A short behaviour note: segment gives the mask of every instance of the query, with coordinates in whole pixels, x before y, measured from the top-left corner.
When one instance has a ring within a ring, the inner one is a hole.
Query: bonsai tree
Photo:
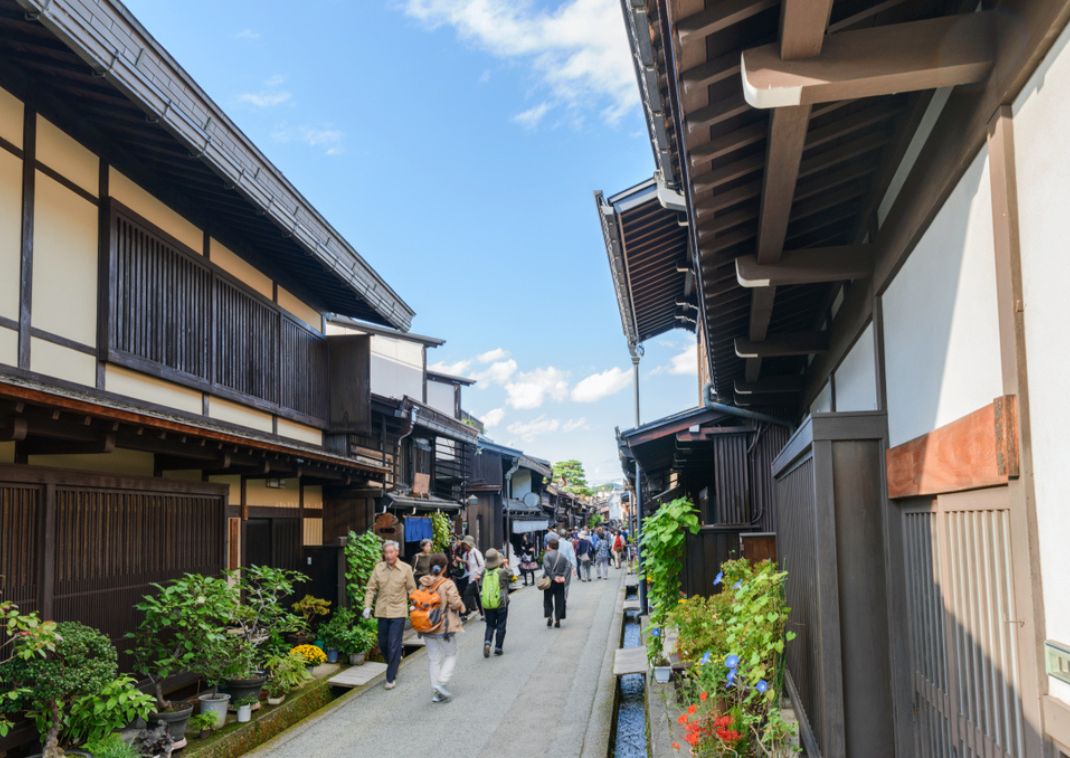
[[[307,594],[305,594],[303,598],[292,605],[292,610],[299,614],[304,620],[304,631],[311,631],[315,620],[319,617],[327,616],[330,611],[330,601]]]
[[[251,566],[229,573],[230,579],[238,589],[241,599],[233,618],[241,637],[256,649],[260,663],[270,654],[284,650],[287,646],[283,639],[284,634],[296,632],[302,628],[302,619],[283,602],[293,594],[295,584],[309,580],[307,576],[296,571],[275,568],[267,566]]]
[[[217,649],[226,636],[224,628],[237,613],[236,592],[224,579],[196,574],[187,574],[165,585],[153,584],[157,594],[145,596],[135,607],[143,615],[136,632],[127,635],[133,642],[132,653],[135,671],[147,677],[154,688],[158,711],[170,710],[173,704],[163,695],[163,684],[168,677],[193,670],[206,659],[205,652]]]
[[[19,691],[18,701],[36,725],[46,758],[64,755],[60,742],[60,735],[69,717],[72,705],[83,697],[96,695],[115,681],[117,666],[117,653],[109,639],[95,629],[75,622],[63,622],[55,625],[55,644],[45,655],[17,656],[0,665],[0,689]]]
[[[209,713],[201,713],[193,716],[188,723],[187,729],[193,734],[197,735],[199,738],[203,738],[207,732],[216,726],[216,715]]]
[[[141,691],[132,677],[123,675],[116,678],[98,690],[80,697],[73,702],[62,733],[65,741],[70,744],[82,745],[103,740],[109,735],[139,719],[146,719],[155,707],[155,698]]]

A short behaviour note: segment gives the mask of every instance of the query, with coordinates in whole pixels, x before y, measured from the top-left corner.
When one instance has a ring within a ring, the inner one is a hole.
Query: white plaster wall
[[[1067,199],[1070,195],[1070,152],[1064,131],[1070,120],[1070,55],[1067,51],[1070,27],[1066,28],[1013,105],[1016,170],[1019,209],[1025,327],[1037,525],[1047,638],[1070,645],[1070,599],[1066,591],[1070,575],[1070,550],[1066,550],[1066,537],[1070,520],[1066,494],[1067,442],[1066,431],[1070,423],[1070,404],[1065,389],[1070,370],[1070,344],[1067,332],[1067,285],[1070,281],[1070,259],[1066,229]],[[1070,704],[1070,686],[1049,677],[1050,694]]]
[[[434,381],[427,381],[427,401],[430,406],[451,417],[455,416],[455,389],[453,385],[443,383]]]
[[[36,156],[38,160],[94,196],[98,195],[100,182],[99,172],[100,166],[98,157],[73,138],[46,119],[38,115],[36,123]]]
[[[810,410],[811,414],[821,412],[831,412],[832,408],[832,400],[831,383],[827,381],[812,403]]]
[[[884,294],[885,358],[890,443],[895,446],[957,419],[988,404],[1002,392],[997,313],[990,188],[986,148],[982,148]]]
[[[21,148],[22,144],[24,127],[23,116],[24,110],[22,101],[4,89],[0,87],[0,137],[6,140],[16,147]]]
[[[35,372],[67,381],[94,387],[96,383],[96,358],[92,355],[63,346],[35,337],[30,338],[30,369]]]
[[[12,366],[17,366],[18,362],[18,334],[15,330],[4,327],[0,327],[0,364],[6,364]]]
[[[372,392],[388,397],[400,398],[406,396],[422,401],[424,382],[423,347],[420,343],[379,335],[372,335],[370,369]]]
[[[113,168],[109,169],[109,191],[111,196],[179,241],[198,254],[203,254],[204,243],[203,234],[200,229],[153,196],[134,182]]]
[[[273,284],[271,279],[245,260],[213,238],[211,238],[209,244],[210,261],[241,281],[269,300],[273,299]]]
[[[857,411],[873,411],[877,409],[877,396],[874,339],[872,322],[863,332],[835,372],[836,412]]]
[[[98,243],[98,210],[96,206],[38,170],[35,179],[32,290],[32,325],[90,346],[96,346]]]
[[[203,407],[202,392],[140,373],[112,364],[106,364],[105,369],[105,389],[113,393],[177,409],[194,414],[201,414]]]
[[[278,304],[292,315],[302,321],[317,332],[322,332],[322,321],[320,312],[302,301],[281,286],[278,289]]]

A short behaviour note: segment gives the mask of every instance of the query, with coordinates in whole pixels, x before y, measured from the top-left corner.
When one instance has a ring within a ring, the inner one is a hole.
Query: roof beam
[[[799,332],[768,335],[766,339],[760,341],[741,338],[736,338],[734,342],[737,356],[741,358],[763,358],[801,356],[824,352],[828,349],[828,332],[815,332]]]
[[[764,377],[756,382],[747,382],[736,379],[734,383],[734,392],[738,395],[769,394],[782,394],[800,392],[804,387],[804,377],[800,375],[788,375],[786,376],[778,376]]]
[[[783,250],[811,114],[810,105],[775,110],[770,120],[762,192],[756,255],[758,263],[769,264],[777,262]],[[831,11],[833,0],[813,0],[807,3],[784,2],[781,18],[779,42],[772,46],[776,58],[782,62],[817,56],[821,52]],[[761,341],[766,337],[775,299],[775,288],[767,287],[753,293],[749,331],[750,339]],[[755,381],[760,373],[760,355],[754,355],[744,368],[747,381]],[[741,57],[741,72],[745,80],[746,61]]]
[[[682,44],[703,40],[707,37],[725,29],[779,4],[779,0],[721,0],[710,7],[681,19],[677,22],[676,27]]]
[[[989,12],[963,14],[837,33],[829,36],[820,55],[801,60],[784,58],[778,45],[767,45],[744,51],[740,65],[745,99],[756,108],[784,108],[974,83],[985,79],[994,59],[993,15]]]
[[[811,248],[785,252],[777,264],[760,264],[755,255],[743,255],[735,259],[737,279],[742,287],[749,288],[845,281],[866,278],[872,270],[872,256],[869,245],[850,245],[835,247]]]

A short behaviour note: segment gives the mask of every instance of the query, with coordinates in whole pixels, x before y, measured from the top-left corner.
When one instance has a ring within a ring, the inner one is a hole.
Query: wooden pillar
[[[1010,621],[1019,624],[1018,651],[1020,663],[1020,686],[1026,755],[1041,755],[1043,750],[1042,698],[1048,688],[1042,653],[1045,632],[1031,448],[1030,412],[1026,348],[1013,131],[1013,114],[1010,106],[1001,106],[989,122],[988,135],[999,332],[1003,393],[1016,399],[1017,411],[1009,422],[1016,425],[1019,445],[1018,476],[1011,475],[1008,481],[1010,507],[1011,547],[1018,618]]]
[[[18,368],[28,370],[30,367],[30,341],[32,286],[32,276],[36,155],[36,111],[26,104],[24,111],[21,218],[18,343]]]

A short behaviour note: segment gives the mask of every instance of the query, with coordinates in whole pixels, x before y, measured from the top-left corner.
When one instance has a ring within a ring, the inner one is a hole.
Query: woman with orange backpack
[[[459,613],[465,607],[455,584],[445,573],[449,562],[444,553],[435,553],[430,556],[430,573],[420,579],[419,587],[410,594],[411,605],[410,624],[425,639],[429,663],[429,673],[433,692],[432,703],[445,702],[451,699],[452,695],[447,686],[454,670],[458,652],[455,635],[464,629]]]

